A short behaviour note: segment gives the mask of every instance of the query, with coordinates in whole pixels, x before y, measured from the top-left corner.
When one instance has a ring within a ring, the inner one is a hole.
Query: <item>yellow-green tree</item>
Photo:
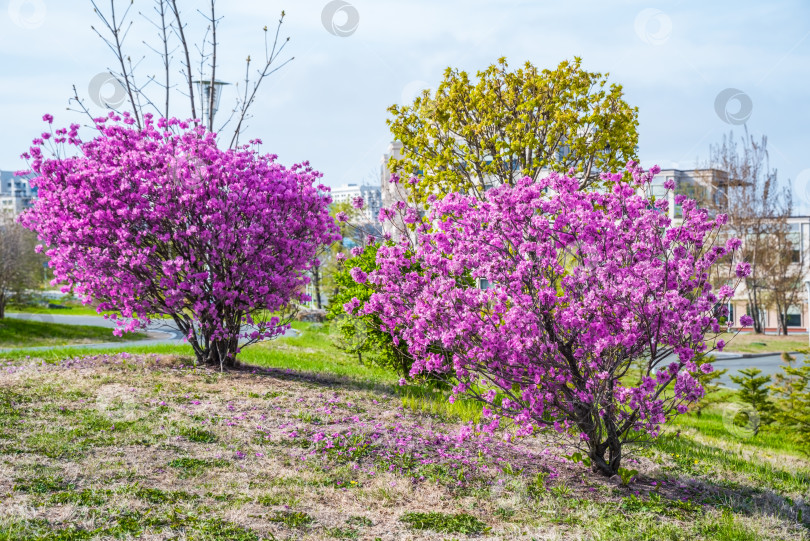
[[[403,144],[402,159],[392,158],[389,169],[402,176],[420,175],[422,181],[410,188],[413,201],[424,205],[431,193],[439,197],[451,191],[465,191],[480,195],[490,186],[513,183],[524,176],[537,178],[543,168],[564,172],[573,169],[582,180],[582,189],[597,184],[599,171],[619,170],[636,157],[638,110],[625,103],[622,86],[608,83],[606,74],[588,72],[581,68],[581,58],[563,62],[554,70],[541,70],[529,63],[510,72],[506,59],[502,58],[471,80],[466,72],[448,68],[434,94],[427,90],[411,104],[395,105],[389,108],[392,117],[387,121],[394,138]]]

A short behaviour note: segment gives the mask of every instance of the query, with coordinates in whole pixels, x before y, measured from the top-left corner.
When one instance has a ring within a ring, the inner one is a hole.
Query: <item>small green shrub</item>
[[[197,427],[181,428],[180,434],[192,442],[201,443],[213,443],[217,441],[217,436],[210,432]]]
[[[111,494],[111,491],[107,490],[98,491],[89,489],[84,489],[80,491],[67,491],[54,493],[48,499],[48,503],[53,504],[65,504],[70,503],[83,506],[89,506],[96,507],[104,504]]]
[[[260,496],[256,499],[257,503],[266,506],[287,505],[291,507],[297,504],[299,500],[287,494],[272,494],[274,495],[266,494]]]
[[[430,530],[442,533],[453,533],[474,534],[487,533],[490,529],[487,525],[475,517],[466,513],[452,514],[447,514],[439,512],[431,512],[427,513],[415,512],[411,512],[403,515],[399,519],[413,529],[422,530]]]
[[[648,499],[644,499],[635,495],[632,495],[622,500],[621,509],[628,512],[637,513],[648,512],[667,516],[680,517],[701,512],[702,508],[699,504],[689,501],[663,499],[659,494],[651,493]]]
[[[325,531],[325,534],[330,537],[336,539],[358,539],[359,535],[358,531],[351,528],[347,528],[333,527],[335,528],[330,528]]]
[[[172,460],[167,464],[171,467],[181,470],[181,476],[186,477],[197,475],[206,469],[214,467],[225,467],[230,464],[228,460],[222,459],[201,459],[184,457]]]
[[[346,520],[346,524],[350,525],[363,526],[367,527],[373,525],[372,521],[366,517],[362,516],[351,516]]]
[[[135,496],[146,501],[154,504],[171,503],[179,501],[191,500],[196,497],[184,491],[165,491],[155,488],[142,487],[135,491]]]
[[[282,511],[277,511],[273,516],[268,518],[269,521],[283,524],[291,528],[299,529],[304,528],[313,522],[313,518],[304,512]]]
[[[14,491],[36,494],[42,494],[60,491],[67,489],[73,489],[74,485],[67,484],[60,476],[43,476],[26,479],[19,478],[15,480]]]

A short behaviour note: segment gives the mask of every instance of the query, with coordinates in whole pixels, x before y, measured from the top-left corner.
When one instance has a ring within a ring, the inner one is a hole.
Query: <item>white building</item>
[[[338,203],[347,202],[351,203],[356,197],[362,197],[364,201],[364,206],[358,218],[358,222],[362,224],[368,224],[379,225],[378,217],[382,204],[382,196],[380,187],[378,186],[351,184],[346,184],[332,189],[331,192],[332,201]]]
[[[674,203],[674,194],[682,194],[701,203],[709,203],[718,208],[723,208],[723,203],[727,201],[726,193],[730,184],[728,176],[724,171],[712,169],[680,170],[674,169],[661,170],[654,178],[652,184],[652,194],[657,197],[661,197],[668,192],[663,186],[664,182],[671,179],[677,184],[675,190],[669,193],[669,217],[677,222],[682,216],[682,208]],[[787,219],[794,247],[792,261],[806,269],[810,268],[810,261],[806,261],[810,254],[810,216],[792,216]],[[810,315],[810,307],[807,302],[803,284],[796,284],[800,291],[799,305],[788,308],[787,327],[789,333],[807,332]],[[745,288],[743,283],[737,289],[729,307],[731,313],[729,319],[732,324],[737,323],[742,315],[749,313]],[[774,307],[768,306],[760,316],[765,333],[775,333],[778,329],[778,314]]]
[[[31,187],[28,177],[16,175],[13,171],[0,171],[0,212],[8,212],[17,215],[33,205],[33,201],[36,196],[36,189]]]

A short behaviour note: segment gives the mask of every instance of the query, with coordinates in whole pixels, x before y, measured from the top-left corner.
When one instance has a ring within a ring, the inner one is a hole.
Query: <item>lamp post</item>
[[[805,321],[805,327],[808,331],[808,340],[810,346],[810,275],[805,277],[804,285],[805,284],[808,297],[807,298],[808,310],[808,314]]]
[[[231,84],[223,81],[207,79],[192,81],[198,85],[202,103],[202,117],[203,121],[207,116],[209,130],[213,130],[213,118],[218,109],[221,97],[221,91],[223,86]],[[211,103],[211,92],[213,92],[213,108],[210,107]]]

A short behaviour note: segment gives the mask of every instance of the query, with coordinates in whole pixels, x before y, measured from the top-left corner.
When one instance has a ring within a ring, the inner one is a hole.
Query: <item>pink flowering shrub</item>
[[[34,207],[23,215],[22,224],[37,232],[46,247],[56,279],[88,301],[99,301],[99,311],[112,310],[122,314],[117,333],[143,327],[153,315],[168,316],[189,340],[199,362],[230,366],[242,346],[285,332],[285,323],[269,314],[285,308],[293,299],[304,299],[303,289],[318,246],[339,239],[337,228],[328,213],[328,188],[316,184],[320,176],[305,163],[288,169],[248,146],[226,151],[217,147],[215,136],[197,125],[170,119],[155,122],[147,115],[142,131],[135,128],[131,117],[112,115],[97,120],[98,136],[88,142],[79,141],[76,125],[44,134],[24,157],[30,159],[39,196]],[[46,141],[55,143],[53,158],[46,158],[43,150]],[[66,156],[65,146],[76,151]]]
[[[703,395],[694,355],[708,351],[704,335],[721,331],[717,318],[724,314],[724,303],[733,293],[733,286],[721,289],[721,298],[712,292],[708,271],[722,259],[732,261],[736,240],[717,246],[717,234],[727,217],[711,217],[684,196],[675,196],[685,215],[680,226],[669,222],[666,198],[654,201],[645,195],[657,168],[646,173],[631,163],[627,183],[621,174],[605,174],[602,179],[614,187],[609,193],[578,191],[578,180],[558,174],[536,181],[526,178],[513,187],[503,185],[487,192],[484,201],[455,192],[433,201],[427,221],[420,221],[414,210],[400,202],[380,214],[394,224],[397,213],[405,226],[396,243],[390,241],[377,249],[377,270],[352,274],[376,290],[364,305],[347,303],[346,310],[378,315],[384,329],[415,358],[411,373],[442,372],[457,378],[452,396],[464,394],[485,402],[484,413],[496,427],[501,417],[514,420],[522,436],[546,428],[570,435],[587,452],[594,469],[611,476],[620,470],[623,444],[656,437],[663,423]],[[628,371],[641,364],[641,383]],[[743,263],[734,270],[738,278],[750,271]],[[739,282],[729,267],[730,283]]]

